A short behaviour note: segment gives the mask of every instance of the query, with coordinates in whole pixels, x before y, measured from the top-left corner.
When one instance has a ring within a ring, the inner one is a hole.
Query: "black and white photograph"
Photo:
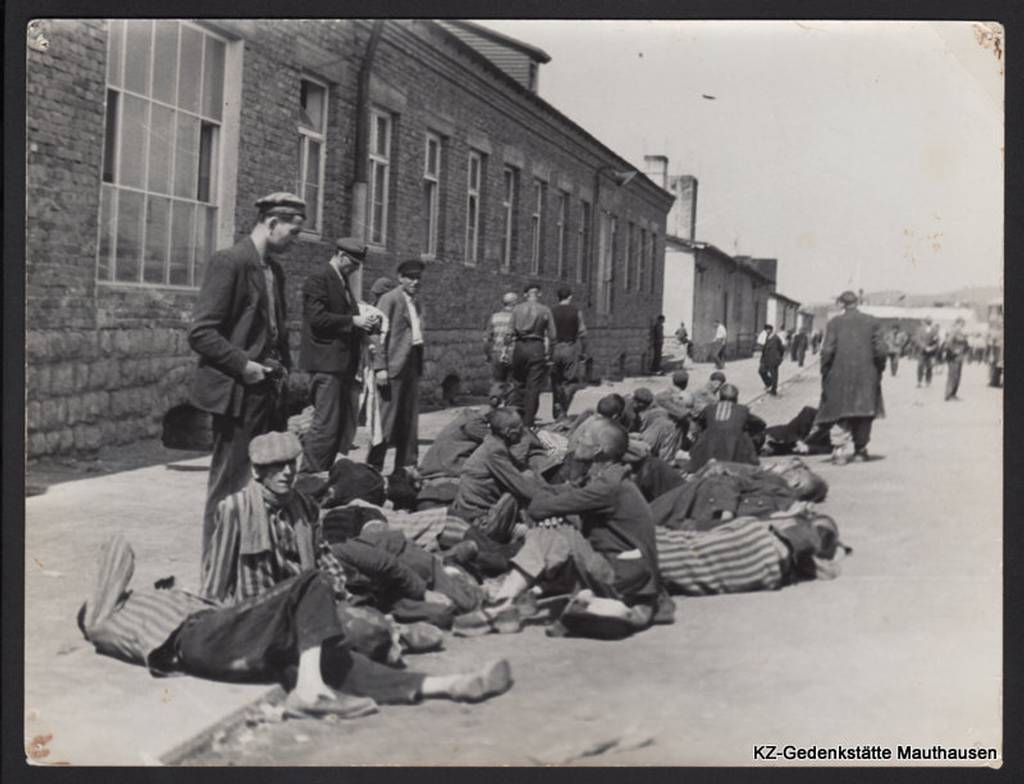
[[[1004,27],[997,21],[313,18],[290,18],[33,18],[25,30],[25,97],[24,257],[4,262],[24,271],[24,758],[26,766],[331,767],[1003,767]]]

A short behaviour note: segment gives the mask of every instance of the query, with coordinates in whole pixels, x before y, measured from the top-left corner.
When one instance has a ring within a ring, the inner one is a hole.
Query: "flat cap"
[[[275,192],[256,200],[255,205],[260,215],[276,215],[284,217],[306,216],[306,202],[300,197],[290,192]]]
[[[850,290],[846,290],[838,296],[837,301],[842,304],[849,305],[857,304],[858,298],[854,292]]]
[[[523,289],[524,293],[529,291],[532,289],[542,290],[542,285],[540,281],[536,280],[531,280],[525,285]]]
[[[508,305],[515,305],[518,301],[518,295],[514,292],[507,292],[503,295],[502,300],[503,304]]]
[[[302,448],[298,438],[293,432],[278,432],[274,431],[254,437],[249,444],[249,455],[252,465],[264,465],[288,462],[295,459],[300,455]]]
[[[425,263],[418,259],[408,259],[401,262],[397,268],[397,274],[408,277],[417,277],[421,275],[425,267]]]
[[[356,237],[345,237],[337,240],[336,245],[337,249],[354,259],[361,261],[365,259],[367,252],[367,245]]]

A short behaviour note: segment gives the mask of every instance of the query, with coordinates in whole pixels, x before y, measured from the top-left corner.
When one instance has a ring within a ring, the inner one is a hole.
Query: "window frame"
[[[591,234],[593,230],[592,223],[592,205],[585,199],[580,199],[580,219],[577,231],[578,239],[576,274],[576,282],[581,284],[590,282],[588,258]]]
[[[297,127],[300,138],[301,149],[299,165],[299,174],[296,193],[302,198],[306,199],[306,192],[308,168],[308,150],[310,140],[320,144],[319,159],[319,173],[317,187],[318,200],[315,210],[315,224],[311,226],[308,221],[303,226],[301,234],[318,238],[323,235],[324,190],[326,158],[327,132],[329,123],[330,83],[304,72],[300,77],[300,102],[301,100],[301,82],[307,82],[323,89],[324,98],[322,122],[322,130],[318,132],[299,123]]]
[[[201,267],[218,244],[226,201],[226,192],[232,189],[224,184],[225,128],[230,123],[227,96],[229,64],[232,41],[217,32],[187,19],[107,19],[103,105],[104,119],[100,177],[100,200],[93,279],[101,287],[197,291],[202,283]],[[122,196],[125,192],[140,195],[142,200],[138,225],[138,274],[135,280],[118,280],[118,243]],[[141,148],[141,185],[128,185],[121,182],[125,96],[145,102]],[[182,32],[185,27],[201,35],[201,53],[198,78],[197,108],[193,110],[179,103],[182,56]],[[170,112],[170,138],[168,142],[167,191],[163,192],[150,188],[151,150],[154,106]],[[155,96],[157,45],[156,22],[176,22],[174,78],[169,99]],[[160,282],[146,281],[150,204],[153,197],[167,202],[166,237],[163,241],[163,276]],[[146,93],[140,93],[126,86],[129,63],[128,22],[149,22]],[[194,154],[196,183],[187,196],[177,195],[179,114],[195,119],[196,136]],[[191,225],[185,283],[171,283],[174,242],[174,215],[176,202],[191,206]],[[223,46],[220,79],[219,118],[206,112],[205,99],[208,38]],[[203,170],[205,128],[214,128],[206,150],[209,157],[208,167],[207,198],[203,200],[199,193]],[[109,231],[108,258],[102,260],[104,236]],[[104,222],[103,208],[104,194],[109,192],[109,211]],[[117,84],[110,81],[111,64],[117,69]],[[115,44],[119,48],[117,64],[111,62]],[[205,243],[200,242],[200,232],[207,232]],[[117,107],[111,110],[112,95]],[[101,275],[101,265],[105,265],[105,275]],[[111,151],[114,160],[107,161]]]
[[[624,271],[623,280],[623,290],[629,292],[631,285],[633,276],[632,271],[635,262],[636,242],[636,225],[634,221],[627,221]]]
[[[530,217],[531,227],[530,274],[536,276],[541,275],[544,248],[543,244],[545,200],[546,183],[537,177],[533,179],[533,211]]]
[[[480,232],[480,216],[482,201],[482,185],[484,178],[484,154],[472,148],[467,155],[467,175],[466,230],[464,263],[469,266],[476,266],[479,260]],[[472,177],[474,160],[476,164],[476,180],[475,185]],[[470,208],[475,204],[475,209]]]
[[[423,256],[431,259],[437,256],[439,244],[440,202],[441,192],[441,178],[443,170],[443,138],[435,132],[427,131],[424,137],[424,163],[422,179],[425,197],[428,201],[426,208],[426,220]],[[430,171],[430,153],[431,141],[436,144],[435,172]]]
[[[556,264],[556,277],[560,280],[566,280],[565,268],[567,245],[570,195],[567,191],[559,189],[559,197],[558,216],[556,222],[557,231]]]
[[[502,206],[504,213],[502,242],[500,250],[499,265],[502,271],[509,272],[512,267],[514,248],[515,217],[518,189],[518,170],[513,166],[505,164],[502,170]]]
[[[656,270],[657,266],[656,259],[657,254],[658,232],[652,229],[650,236],[649,273],[648,293],[652,295],[656,292]]]
[[[367,193],[367,243],[378,248],[386,247],[388,239],[391,166],[394,130],[394,116],[386,110],[374,107],[370,112],[370,130],[368,150],[369,170]],[[383,119],[386,124],[384,152],[375,151],[378,119]],[[379,201],[381,205],[380,227],[376,224],[375,206],[378,201],[376,187],[378,178],[377,173],[382,170],[383,196]],[[379,240],[375,233],[379,228]]]

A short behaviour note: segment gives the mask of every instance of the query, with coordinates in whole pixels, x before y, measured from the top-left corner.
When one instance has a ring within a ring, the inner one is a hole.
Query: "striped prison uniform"
[[[742,517],[720,525],[709,531],[674,530],[661,527],[656,529],[659,565],[664,584],[670,593],[695,596],[777,589],[788,583],[791,572],[791,560],[788,546],[776,533],[768,521]]]

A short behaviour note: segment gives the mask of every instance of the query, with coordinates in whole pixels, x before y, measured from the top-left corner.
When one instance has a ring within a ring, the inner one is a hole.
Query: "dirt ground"
[[[987,387],[982,366],[965,367],[961,402],[943,403],[941,374],[932,388],[916,389],[910,364],[884,381],[888,417],[875,423],[871,462],[840,467],[808,459],[832,486],[822,510],[836,518],[844,542],[853,548],[837,580],[802,583],[773,592],[678,600],[676,622],[619,642],[545,638],[542,627],[529,627],[520,634],[448,640],[443,652],[409,658],[410,667],[436,673],[467,669],[495,657],[508,657],[516,679],[511,692],[475,707],[434,700],[415,707],[385,707],[376,716],[354,721],[291,721],[240,727],[185,763],[196,765],[461,765],[562,763],[605,765],[753,765],[754,744],[899,744],[1001,747],[1002,636],[1001,549],[1001,391]],[[784,387],[782,398],[762,400],[754,409],[771,423],[783,422],[805,405],[817,405],[819,378],[813,373]]]

